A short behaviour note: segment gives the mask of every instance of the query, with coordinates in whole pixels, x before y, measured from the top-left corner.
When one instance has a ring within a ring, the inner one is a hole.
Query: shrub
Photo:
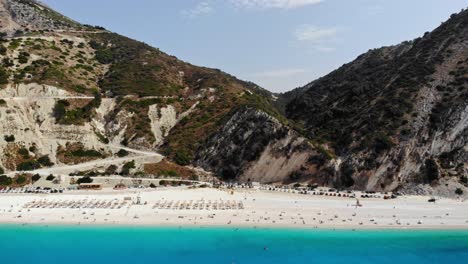
[[[23,175],[21,175],[17,177],[15,181],[17,183],[15,184],[21,185],[25,184],[27,182],[27,178]]]
[[[9,47],[9,48],[14,50],[15,49],[19,47],[21,43],[21,40],[19,39],[14,39],[10,42]]]
[[[120,157],[124,157],[129,155],[129,152],[123,149],[121,149],[117,152],[117,156]]]
[[[33,182],[36,182],[41,179],[41,176],[38,174],[34,174],[36,175],[33,175],[31,179],[32,179]]]
[[[8,186],[12,184],[12,178],[9,177],[5,175],[1,175],[0,178],[0,186]]]
[[[164,180],[160,180],[159,185],[164,186],[166,186],[170,183],[168,181]]]
[[[57,123],[65,117],[66,111],[66,107],[70,105],[70,104],[68,101],[64,100],[60,100],[58,101],[57,101],[53,109],[53,115],[56,120]]]
[[[85,86],[81,85],[76,85],[72,88],[77,92],[79,93],[83,93],[87,90]]]
[[[179,174],[175,171],[172,170],[168,171],[167,170],[167,175],[173,177],[177,177],[178,175]]]
[[[9,75],[7,71],[6,71],[4,67],[0,66],[0,84],[6,84],[10,81],[8,81],[9,77]]]
[[[116,173],[118,167],[115,165],[110,165],[105,171],[105,175],[112,175]]]
[[[99,107],[101,103],[102,99],[100,93],[96,91],[94,94],[94,99],[89,102],[88,104],[83,107],[74,109],[66,109],[71,104],[65,100],[61,100],[57,101],[55,107],[54,105],[53,114],[57,123],[69,125],[74,124],[79,124],[86,120],[91,118],[93,114],[93,109]],[[103,140],[106,140],[103,135]]]
[[[109,142],[109,139],[99,132],[95,131],[95,133],[99,140],[100,141],[105,144],[109,144],[110,140]]]
[[[463,175],[460,179],[460,182],[465,185],[467,185],[468,183],[468,177],[464,176]],[[1,171],[0,174],[2,173]]]
[[[151,187],[149,188],[156,188],[157,186],[153,183],[152,182],[149,186]]]
[[[4,174],[5,172],[3,167],[0,167],[0,174]]]
[[[130,174],[130,170],[136,168],[135,163],[135,161],[133,161],[125,163],[122,169],[121,174],[124,175],[128,175]]]
[[[459,195],[463,195],[463,190],[461,188],[457,188],[455,191],[455,194]]]
[[[20,171],[31,171],[40,168],[40,166],[39,162],[38,162],[34,160],[30,161],[26,161],[21,163],[17,166],[17,170]]]
[[[93,180],[90,176],[86,176],[84,177],[83,177],[77,180],[77,184],[88,183],[92,183],[93,181]]]
[[[29,53],[25,52],[20,52],[20,53],[18,57],[18,62],[22,64],[24,64],[28,62],[30,54],[29,56]]]
[[[52,175],[48,175],[50,176],[47,176],[46,180],[49,181],[53,181],[55,178],[56,177]]]
[[[73,156],[78,157],[102,157],[102,154],[99,152],[95,150],[90,150],[79,149],[79,150],[74,151],[70,154]]]
[[[3,58],[2,62],[4,67],[11,67],[15,65],[14,62],[7,57]],[[5,72],[6,74],[6,70],[3,68],[2,68]],[[8,75],[7,76],[8,78]]]
[[[10,135],[10,136],[5,135],[4,138],[6,142],[14,142],[15,140],[15,139],[14,135]]]
[[[187,151],[183,150],[178,150],[175,155],[174,160],[177,164],[184,166],[189,165],[192,158],[191,156]]]
[[[113,56],[112,51],[111,51],[108,49],[100,49],[96,51],[95,56],[96,60],[99,62],[103,64],[108,64],[112,62],[113,60]]]
[[[50,167],[48,166],[52,166],[55,164],[51,162],[49,157],[50,156],[46,155],[41,157],[38,160],[38,162],[43,166]]]
[[[29,158],[29,151],[25,148],[23,147],[18,150],[18,154],[19,154],[24,158],[26,159]]]

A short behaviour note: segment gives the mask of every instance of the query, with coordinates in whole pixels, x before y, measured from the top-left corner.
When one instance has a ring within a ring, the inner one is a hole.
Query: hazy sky
[[[370,49],[394,44],[421,36],[424,32],[432,30],[453,13],[468,7],[468,0],[72,0],[41,0],[45,3],[66,15],[82,23],[103,26],[112,31],[143,41],[193,64],[218,68],[242,79],[252,81],[267,89],[277,92],[286,91],[305,84],[323,75],[352,60],[362,53]]]

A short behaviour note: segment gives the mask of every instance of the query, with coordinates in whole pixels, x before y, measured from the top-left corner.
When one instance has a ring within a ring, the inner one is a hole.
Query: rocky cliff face
[[[275,118],[255,108],[245,107],[234,112],[231,117],[225,124],[221,130],[211,136],[206,143],[201,146],[197,153],[196,164],[204,168],[215,172],[226,180],[256,181],[264,183],[310,181],[319,184],[326,184],[334,172],[334,163],[326,149],[319,150],[316,145],[281,123]],[[314,180],[310,177],[314,175]]]
[[[21,34],[21,32],[26,32],[40,30],[82,30],[88,28],[58,13],[44,5],[36,1],[26,0],[0,0],[0,25],[1,31],[10,35],[17,34]]]

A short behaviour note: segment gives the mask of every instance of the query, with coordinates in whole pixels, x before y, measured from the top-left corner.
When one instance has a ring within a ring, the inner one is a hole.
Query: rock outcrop
[[[195,163],[199,166],[216,173],[226,180],[256,181],[266,183],[311,180],[311,175],[324,176],[327,167],[329,173],[333,174],[333,169],[330,169],[331,163],[324,153],[318,152],[311,142],[286,126],[273,117],[255,108],[245,107],[236,111],[224,125],[222,129],[213,135],[198,150]],[[328,177],[317,177],[314,182],[324,184]],[[319,168],[324,170],[319,172]]]

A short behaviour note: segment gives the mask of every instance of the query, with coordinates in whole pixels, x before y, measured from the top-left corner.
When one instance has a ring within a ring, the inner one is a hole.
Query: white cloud
[[[283,69],[268,71],[256,73],[252,74],[251,77],[260,78],[285,78],[290,77],[307,72],[307,70],[306,69],[298,68],[289,68],[287,69]]]
[[[320,27],[312,25],[301,25],[293,32],[294,36],[297,41],[308,41],[317,43],[322,41],[327,40],[333,39],[336,36],[338,29],[333,27],[327,28]]]
[[[323,0],[230,0],[236,7],[243,8],[264,8],[262,9],[270,8],[289,9],[293,9],[302,7],[310,5],[314,5],[323,2]]]
[[[182,11],[182,15],[189,18],[195,18],[200,16],[209,14],[214,12],[215,10],[211,5],[210,3],[206,2],[201,2],[191,9],[185,10]]]
[[[311,50],[315,52],[326,53],[335,51],[334,45],[336,44],[338,28],[334,27],[319,27],[314,25],[310,25],[306,24],[298,27],[293,31],[294,42],[290,45],[298,47],[304,47]]]
[[[317,46],[312,47],[317,51],[324,53],[331,52],[335,51],[336,49],[333,47]]]

